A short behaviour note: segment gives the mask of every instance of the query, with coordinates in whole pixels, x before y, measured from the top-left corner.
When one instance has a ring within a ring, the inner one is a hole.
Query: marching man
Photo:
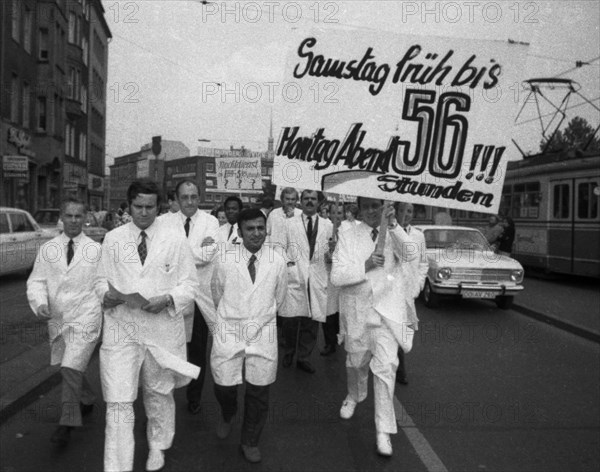
[[[210,323],[213,339],[211,358],[211,368],[214,379],[215,395],[222,409],[222,415],[217,428],[217,436],[224,440],[231,432],[231,422],[237,411],[237,386],[243,383],[243,371],[246,379],[245,406],[241,437],[241,448],[246,460],[253,463],[261,461],[258,442],[267,418],[269,397],[269,386],[275,381],[278,358],[278,349],[276,325],[276,313],[284,301],[287,284],[286,264],[283,258],[273,250],[263,246],[266,238],[266,218],[259,209],[246,209],[240,213],[238,221],[238,237],[242,239],[242,244],[221,253],[213,275],[213,295],[217,313],[216,319]]]
[[[52,442],[64,447],[69,443],[71,430],[82,425],[82,415],[92,412],[95,397],[87,380],[84,375],[101,331],[102,317],[100,302],[93,289],[93,283],[101,253],[101,246],[81,232],[86,214],[84,202],[69,199],[61,206],[61,217],[63,224],[63,233],[41,246],[32,272],[27,282],[27,295],[30,306],[37,316],[48,320],[48,328],[51,346],[51,365],[60,364],[62,379],[62,409],[58,427],[51,438]]]
[[[405,279],[402,264],[409,264],[417,255],[413,242],[396,222],[393,205],[377,199],[359,197],[358,203],[362,218],[361,223],[340,233],[333,259],[331,278],[333,284],[341,287],[340,296],[341,330],[347,355],[346,361],[348,393],[339,413],[342,419],[350,419],[353,415],[357,404],[366,398],[369,367],[373,374],[377,450],[380,455],[391,456],[393,451],[389,435],[398,432],[393,403],[396,371],[398,364],[397,350],[400,345],[405,351],[411,350],[413,329],[409,326],[406,303],[407,297],[411,297],[409,281]],[[385,245],[381,248],[376,247],[380,232],[385,232]]]
[[[104,398],[107,404],[104,458],[104,471],[132,471],[134,462],[134,415],[133,403],[137,398],[138,384],[142,387],[145,412],[148,419],[147,434],[149,454],[145,470],[154,471],[161,469],[165,464],[163,451],[171,447],[175,431],[175,404],[173,396],[174,388],[182,387],[198,376],[200,368],[186,361],[186,338],[183,313],[188,312],[195,298],[198,285],[193,255],[184,234],[156,221],[160,200],[160,190],[155,182],[144,180],[132,182],[128,189],[127,197],[131,211],[132,221],[106,234],[95,288],[104,305],[104,326],[102,346],[100,350],[100,373]]]

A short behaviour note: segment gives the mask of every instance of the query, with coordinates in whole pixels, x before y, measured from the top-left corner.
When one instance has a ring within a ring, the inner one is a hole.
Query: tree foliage
[[[563,130],[558,130],[553,136],[547,149],[546,150],[547,140],[543,139],[540,144],[540,151],[555,152],[577,150],[589,152],[600,152],[600,140],[597,132],[589,144],[590,139],[594,134],[595,129],[582,117],[574,117]],[[586,149],[583,148],[587,145]]]

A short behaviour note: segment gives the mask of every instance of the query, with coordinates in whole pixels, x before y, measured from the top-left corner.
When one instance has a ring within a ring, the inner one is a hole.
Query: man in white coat
[[[61,219],[63,223],[63,233],[44,244],[40,249],[31,274],[27,282],[27,296],[31,308],[38,317],[48,320],[48,330],[51,346],[51,365],[60,364],[62,380],[61,411],[59,425],[50,440],[60,446],[68,445],[71,430],[82,425],[82,414],[91,413],[95,397],[85,376],[85,372],[98,340],[101,331],[102,317],[100,301],[94,291],[93,283],[101,253],[101,246],[82,233],[86,213],[84,203],[77,200],[66,200],[61,207]]]
[[[295,207],[298,201],[298,194],[295,188],[287,187],[282,189],[280,197],[282,203],[282,207],[274,209],[270,212],[267,221],[267,235],[269,243],[276,247],[280,248],[284,252],[287,235],[287,223],[290,218],[302,214],[302,210]]]
[[[192,251],[198,279],[200,284],[195,302],[184,316],[186,331],[188,361],[200,367],[200,375],[188,384],[186,392],[188,404],[188,411],[193,414],[198,414],[201,410],[201,399],[203,386],[206,373],[208,336],[209,331],[204,314],[208,320],[214,318],[215,307],[213,303],[210,284],[212,279],[213,263],[217,253],[217,234],[219,230],[218,219],[198,209],[199,197],[198,189],[195,183],[189,180],[185,180],[177,184],[175,196],[181,211],[164,215],[160,220],[161,224],[166,224],[186,238]]]
[[[239,213],[243,210],[243,202],[238,196],[229,196],[224,203],[225,214],[227,219],[227,223],[219,227],[217,241],[219,245],[219,250],[226,250],[227,247],[232,244],[240,244],[241,241],[238,235],[238,228],[237,221]]]
[[[213,342],[211,354],[211,367],[214,379],[215,395],[221,406],[222,417],[217,428],[217,436],[223,440],[230,434],[231,422],[237,411],[237,386],[243,383],[243,371],[246,379],[245,407],[241,438],[241,448],[246,459],[250,462],[260,462],[261,456],[258,447],[259,438],[267,418],[269,395],[269,385],[273,383],[276,377],[278,350],[275,315],[277,310],[284,302],[287,283],[286,265],[284,259],[270,247],[263,245],[266,238],[266,218],[259,209],[246,209],[240,213],[238,235],[244,242],[235,249],[220,254],[213,277],[213,292],[218,314],[212,324]]]
[[[330,220],[316,215],[320,196],[318,191],[304,190],[301,195],[302,214],[289,219],[285,246],[288,271],[288,287],[285,304],[280,312],[284,342],[284,351],[283,366],[288,367],[292,364],[294,355],[297,353],[296,367],[310,374],[316,372],[309,359],[317,340],[319,326],[319,322],[325,322],[327,314],[327,288],[329,276],[329,269],[325,256],[329,249],[329,241],[332,236],[333,225]]]
[[[418,319],[416,311],[415,300],[418,297],[424,286],[428,269],[428,264],[425,241],[423,233],[410,225],[413,217],[414,208],[412,203],[400,202],[395,203],[396,219],[414,243],[412,246],[417,253],[417,257],[412,260],[410,265],[407,264],[402,267],[405,272],[405,279],[410,285],[409,295],[407,298],[407,316],[415,331],[418,327]],[[399,347],[398,352],[399,363],[396,375],[396,381],[401,384],[406,385],[408,382],[405,364],[405,358],[403,349]]]
[[[146,469],[153,472],[164,467],[164,451],[172,445],[175,430],[175,408],[173,389],[185,385],[199,374],[199,367],[186,362],[186,339],[183,314],[196,297],[198,283],[193,255],[184,235],[155,221],[160,202],[160,192],[156,183],[148,180],[133,181],[128,189],[127,196],[133,221],[106,234],[95,288],[104,305],[104,326],[102,346],[100,352],[100,373],[104,398],[107,404],[104,458],[104,471],[129,471],[133,469],[134,457],[134,405],[140,384],[142,388],[144,405],[147,418],[147,436],[149,451]],[[123,294],[138,294],[125,298]]]
[[[396,369],[398,364],[397,349],[401,344],[408,350],[407,339],[411,333],[407,323],[406,302],[408,283],[403,278],[401,267],[415,257],[413,244],[401,227],[396,223],[393,206],[380,200],[360,197],[359,206],[363,220],[360,224],[339,233],[339,239],[333,258],[331,278],[333,284],[341,287],[340,296],[341,330],[347,355],[346,361],[348,394],[341,407],[340,416],[344,419],[352,418],[357,404],[366,398],[369,367],[373,374],[375,405],[375,422],[377,434],[377,449],[380,455],[389,456],[393,453],[389,434],[397,433],[397,428],[393,404]],[[376,242],[380,231],[387,231],[383,250],[376,250]],[[380,228],[382,211],[388,223],[386,227]]]

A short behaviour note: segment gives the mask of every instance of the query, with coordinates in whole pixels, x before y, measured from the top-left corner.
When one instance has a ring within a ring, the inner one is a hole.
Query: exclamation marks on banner
[[[478,144],[473,146],[473,153],[469,171],[466,176],[466,180],[471,180],[475,175],[476,169],[479,162],[479,172],[475,178],[478,182],[485,178],[485,183],[490,184],[494,181],[495,174],[506,147],[485,146],[481,144]],[[485,175],[487,171],[487,178]]]

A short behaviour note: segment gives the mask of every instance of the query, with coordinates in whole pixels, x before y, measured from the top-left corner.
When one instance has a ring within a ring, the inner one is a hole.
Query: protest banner
[[[507,161],[519,158],[519,153],[511,141],[518,102],[511,91],[521,83],[527,47],[513,42],[473,40],[336,30],[315,30],[300,36],[288,57],[284,79],[296,87],[296,94],[281,101],[279,114],[283,119],[276,149],[273,178],[275,184],[339,193],[491,213],[498,211]]]
[[[260,157],[220,157],[215,159],[217,180],[217,187],[219,191],[237,193],[243,192],[246,193],[262,193],[261,161]]]

